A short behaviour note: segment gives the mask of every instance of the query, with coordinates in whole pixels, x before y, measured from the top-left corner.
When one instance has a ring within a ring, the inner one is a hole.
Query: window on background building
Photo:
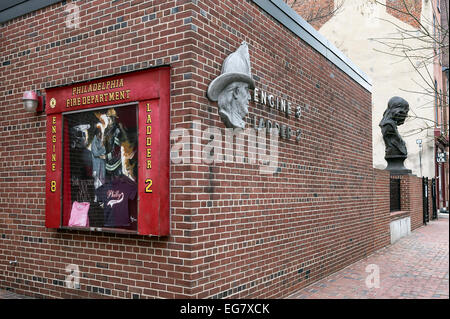
[[[93,227],[116,228],[131,230],[137,230],[137,180],[138,176],[137,163],[138,142],[137,125],[137,104],[125,106],[117,106],[76,112],[63,115],[63,201],[62,217],[63,226],[76,227]]]

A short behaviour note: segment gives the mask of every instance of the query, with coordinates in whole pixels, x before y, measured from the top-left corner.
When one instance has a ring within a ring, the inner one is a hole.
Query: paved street
[[[448,215],[440,215],[438,221],[431,221],[428,225],[415,230],[408,236],[402,238],[394,244],[380,250],[365,259],[355,263],[346,268],[291,295],[289,299],[325,299],[329,298],[342,299],[372,299],[376,298],[387,299],[449,299],[449,222]],[[379,270],[379,281],[376,280],[376,270]],[[369,287],[365,284],[367,280]]]

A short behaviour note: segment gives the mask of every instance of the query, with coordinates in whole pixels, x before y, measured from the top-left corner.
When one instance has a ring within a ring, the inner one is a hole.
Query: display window
[[[63,184],[63,226],[115,228],[137,230],[137,226],[138,132],[137,120],[138,114],[136,105],[113,107],[76,112],[63,115],[63,161],[64,165]]]
[[[47,89],[47,154],[46,226],[50,228],[60,228],[116,232],[129,232],[147,235],[168,235],[170,218],[169,213],[169,124],[170,69],[166,68],[152,69],[60,88]]]

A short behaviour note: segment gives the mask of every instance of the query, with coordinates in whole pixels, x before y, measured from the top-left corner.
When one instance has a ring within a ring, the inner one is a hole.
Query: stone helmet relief
[[[245,128],[245,118],[248,113],[249,101],[251,97],[248,89],[254,89],[255,85],[251,75],[250,61],[247,42],[243,42],[237,50],[226,58],[223,64],[221,74],[211,82],[208,88],[207,95],[210,100],[218,102],[219,112],[221,119],[227,128]]]

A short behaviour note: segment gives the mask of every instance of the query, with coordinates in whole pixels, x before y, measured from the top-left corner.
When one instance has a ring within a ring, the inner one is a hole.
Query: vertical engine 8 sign
[[[144,235],[166,236],[170,231],[170,67],[161,67],[123,74],[62,87],[50,88],[46,90],[47,98],[50,102],[47,108],[46,207],[46,227],[51,228],[80,227],[102,231],[132,231]]]

